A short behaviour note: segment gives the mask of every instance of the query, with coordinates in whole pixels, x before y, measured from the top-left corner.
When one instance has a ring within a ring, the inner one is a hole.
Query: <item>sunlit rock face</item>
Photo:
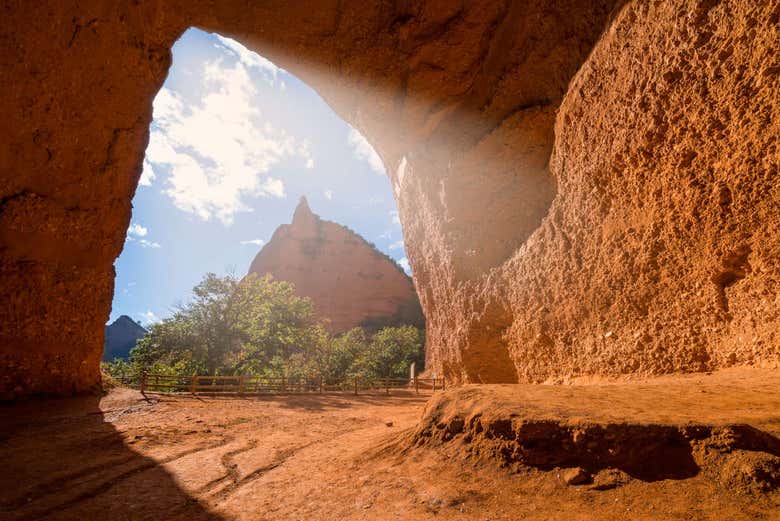
[[[413,325],[424,328],[424,318],[412,281],[394,261],[379,251],[356,233],[339,224],[321,219],[311,211],[305,198],[301,198],[290,225],[281,225],[251,263],[249,272],[262,276],[270,274],[277,280],[293,282],[297,295],[310,298],[316,313],[330,331],[336,333],[359,327],[374,331],[384,326]]]
[[[778,153],[778,0],[582,0],[374,2],[370,1],[244,2],[237,1],[93,2],[17,2],[5,7],[0,35],[5,51],[0,61],[3,79],[0,173],[0,387],[5,394],[82,391],[98,382],[102,332],[110,310],[114,260],[121,250],[151,119],[151,102],[170,65],[170,46],[187,27],[196,26],[235,38],[312,84],[341,116],[362,131],[382,156],[394,186],[414,278],[427,319],[427,366],[457,382],[562,381],[579,377],[703,370],[734,364],[778,364],[780,271]]]

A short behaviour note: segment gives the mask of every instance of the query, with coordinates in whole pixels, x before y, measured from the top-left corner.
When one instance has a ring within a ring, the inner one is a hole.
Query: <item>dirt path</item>
[[[408,394],[357,396],[323,395],[258,398],[201,398],[154,396],[147,400],[134,391],[119,389],[104,397],[28,403],[0,409],[0,459],[5,467],[0,477],[0,519],[19,520],[48,519],[284,520],[399,519],[495,520],[536,519],[780,519],[780,500],[776,492],[750,496],[731,491],[709,475],[647,481],[636,479],[606,491],[566,485],[562,469],[504,468],[489,459],[465,457],[461,440],[399,451],[399,442],[416,431],[428,398]],[[777,436],[780,429],[780,371],[733,371],[714,375],[575,387],[526,386],[483,388],[478,392],[487,402],[475,401],[468,406],[505,408],[524,418],[549,416],[609,421],[624,419],[652,422],[689,421],[695,417],[714,424],[719,418],[749,423]]]

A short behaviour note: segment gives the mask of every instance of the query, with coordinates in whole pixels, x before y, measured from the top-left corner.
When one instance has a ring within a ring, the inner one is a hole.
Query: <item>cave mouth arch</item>
[[[143,163],[143,170],[133,200],[132,218],[122,252],[115,264],[116,278],[110,323],[125,315],[117,329],[131,317],[148,325],[170,315],[174,306],[189,300],[189,292],[207,272],[242,277],[249,271],[253,259],[279,233],[283,236],[302,198],[307,198],[322,229],[334,232],[334,237],[353,242],[340,227],[354,228],[361,238],[356,244],[368,246],[378,254],[361,256],[363,271],[379,270],[396,285],[383,288],[388,304],[372,298],[366,284],[356,286],[350,294],[355,306],[361,301],[372,323],[392,323],[397,312],[390,303],[410,299],[415,293],[403,269],[409,272],[397,208],[381,159],[361,134],[338,117],[314,90],[291,74],[232,39],[190,28],[173,45],[173,60],[164,84],[154,98],[150,137]],[[275,262],[272,274],[315,292],[314,303],[323,309],[328,303],[341,318],[329,317],[336,325],[351,324],[346,303],[342,309],[325,297],[329,288],[338,295],[334,279],[351,280],[349,269],[320,260],[321,282]],[[111,349],[107,335],[106,353],[126,353],[127,349]],[[340,251],[334,246],[328,250],[332,255]],[[295,226],[298,236],[305,231]],[[402,267],[386,265],[388,260]]]
[[[2,32],[19,58],[0,64],[7,77],[16,79],[13,94],[0,101],[8,120],[1,131],[13,154],[4,156],[0,214],[3,301],[0,361],[5,368],[0,387],[5,394],[84,392],[98,383],[102,339],[113,292],[113,262],[121,250],[131,218],[131,200],[142,172],[154,97],[167,77],[173,43],[190,27],[225,35],[260,53],[312,86],[342,118],[360,131],[374,145],[389,173],[427,322],[430,363],[457,380],[468,379],[459,372],[468,335],[452,342],[453,320],[469,322],[468,313],[453,298],[464,284],[480,280],[511,256],[539,226],[556,191],[547,165],[552,144],[554,114],[570,82],[603,30],[616,1],[559,0],[555,2],[466,4],[314,1],[310,10],[277,2],[172,2],[157,4],[87,2],[79,5],[20,3],[9,9]]]
[[[458,108],[428,129],[421,143],[404,141],[405,151],[397,160],[394,155],[400,140],[384,131],[374,150],[371,144],[356,131],[363,144],[371,152],[364,152],[369,162],[385,170],[393,185],[395,198],[401,198],[405,178],[422,165],[426,173],[434,171],[440,174],[438,189],[447,194],[446,206],[439,198],[437,211],[446,223],[443,243],[453,275],[451,284],[458,285],[465,281],[476,281],[516,252],[541,224],[555,197],[555,181],[549,170],[549,160],[554,139],[555,103],[546,97],[541,97],[501,115],[494,128],[487,128],[486,118],[475,110]],[[485,374],[484,365],[489,366],[487,379],[505,382],[516,381],[506,344],[499,338],[487,338],[475,328],[471,336],[475,340],[464,353],[460,362],[470,367],[464,372],[466,381],[484,381],[481,377],[474,379],[475,370]],[[354,95],[355,86],[347,86],[345,93],[332,72],[304,64],[303,75],[317,82],[317,91],[339,115],[342,101]],[[281,69],[272,61],[256,53],[264,47],[249,47],[254,39],[232,40],[213,32],[223,43],[232,41],[239,60],[257,60],[256,64],[274,77]],[[508,310],[502,310],[500,321],[493,317],[493,331],[505,330],[510,323]],[[380,97],[388,95],[379,87],[371,96],[371,102],[387,111],[387,103]],[[352,115],[356,122],[370,130],[363,109]],[[435,190],[430,184],[415,187],[419,196],[427,197]],[[474,201],[488,201],[501,211],[489,213]],[[184,31],[176,43],[193,31],[202,31],[193,25]],[[439,372],[458,379],[454,371],[446,368]],[[145,158],[141,178],[142,184],[149,165]],[[439,119],[439,114],[428,112],[427,119]],[[401,121],[396,126],[407,127],[409,122]],[[155,97],[155,101],[166,88],[162,87]],[[435,367],[435,358],[428,361]]]

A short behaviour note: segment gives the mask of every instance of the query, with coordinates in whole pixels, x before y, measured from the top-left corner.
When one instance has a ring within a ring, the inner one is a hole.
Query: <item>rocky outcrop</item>
[[[297,295],[311,298],[318,318],[325,320],[328,328],[334,332],[342,332],[358,326],[373,330],[386,326],[409,324],[424,328],[424,318],[412,281],[394,261],[379,251],[356,233],[339,224],[321,219],[311,211],[306,200],[303,196],[294,213],[292,223],[278,227],[272,238],[261,250],[252,262],[249,272],[259,275],[271,274],[276,280],[284,280],[294,283]]]
[[[148,333],[146,329],[126,315],[122,315],[113,322],[105,327],[105,335],[103,357],[103,361],[112,361],[117,358],[128,359],[130,351],[135,346],[137,341]]]
[[[197,0],[114,4],[90,0],[79,2],[10,2],[3,11],[1,72],[3,77],[0,183],[0,389],[19,393],[83,391],[98,381],[102,329],[108,316],[113,286],[113,262],[122,247],[151,118],[151,100],[166,76],[172,44],[187,27],[196,26],[234,37],[294,73],[318,90],[339,114],[362,131],[382,156],[395,190],[408,253],[427,323],[427,366],[455,382],[562,381],[592,375],[648,374],[711,369],[733,364],[778,364],[780,260],[777,143],[780,121],[778,20],[780,0],[515,0],[394,2],[315,0],[306,4]]]

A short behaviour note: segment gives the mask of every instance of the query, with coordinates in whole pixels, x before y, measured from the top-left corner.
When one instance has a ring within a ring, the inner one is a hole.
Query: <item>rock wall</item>
[[[424,318],[412,281],[393,261],[367,242],[361,236],[339,224],[321,219],[311,211],[305,198],[301,198],[291,224],[280,226],[252,262],[249,272],[259,275],[271,274],[275,279],[294,283],[297,294],[311,299],[318,317],[326,320],[328,328],[334,332],[342,332],[360,326],[371,330],[386,326],[408,324],[424,327]]]
[[[416,286],[427,318],[428,366],[456,381],[490,382],[533,381],[709,369],[735,363],[778,364],[778,150],[778,0],[483,0],[478,2],[345,0],[258,1],[154,0],[142,3],[98,1],[27,2],[7,0],[2,9],[0,72],[3,81],[0,171],[0,389],[4,396],[26,393],[84,391],[97,382],[103,327],[108,317],[113,287],[113,262],[122,247],[151,118],[151,102],[169,67],[171,45],[187,27],[196,26],[236,38],[313,85],[339,114],[362,131],[381,154],[393,182]]]
[[[677,371],[704,371],[736,364],[777,365],[780,360],[780,180],[778,173],[780,122],[780,2],[682,1],[628,3],[618,14],[572,82],[557,115],[551,169],[557,180],[558,195],[543,226],[502,269],[501,278],[512,283],[506,296],[512,319],[506,338],[519,378],[526,380],[565,379],[585,375],[653,374]]]

